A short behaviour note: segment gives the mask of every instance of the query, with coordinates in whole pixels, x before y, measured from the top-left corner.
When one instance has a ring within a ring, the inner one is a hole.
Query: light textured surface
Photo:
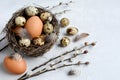
[[[90,65],[86,67],[85,66],[79,67],[73,67],[60,69],[55,71],[43,74],[33,78],[27,80],[120,80],[120,75],[119,77],[120,71],[120,63],[119,65],[120,57],[120,49],[119,51],[120,39],[119,35],[120,33],[120,0],[74,0],[75,4],[74,2],[69,8],[66,7],[66,9],[72,9],[71,10],[71,12],[61,15],[63,16],[58,16],[58,19],[61,19],[63,17],[68,17],[70,20],[70,26],[75,26],[79,28],[79,33],[83,32],[87,32],[90,33],[90,37],[80,42],[76,43],[71,43],[68,47],[64,48],[63,47],[61,51],[61,48],[57,47],[58,42],[59,44],[59,39],[53,48],[47,53],[42,57],[34,58],[26,58],[28,66],[28,69],[30,69],[36,65],[37,65],[43,62],[51,57],[55,56],[63,52],[73,48],[74,46],[78,46],[84,42],[85,41],[97,41],[97,43],[96,47],[92,49],[88,55],[79,58],[83,61],[90,61]],[[5,25],[15,11],[22,7],[24,7],[28,5],[33,5],[33,3],[35,3],[44,7],[49,5],[52,6],[59,3],[61,1],[65,2],[70,0],[18,0],[0,0],[0,32],[5,26]],[[13,51],[8,48],[7,49],[0,53],[0,79],[3,80],[15,80],[21,75],[13,75],[5,71],[2,64],[4,57],[12,52]],[[71,69],[77,69],[80,71],[80,75],[70,77],[65,74]],[[65,33],[66,29],[62,28],[60,35],[60,39]],[[65,9],[65,8],[62,7],[60,8],[54,9],[53,12],[58,11]],[[4,45],[4,42],[0,43],[0,47]]]

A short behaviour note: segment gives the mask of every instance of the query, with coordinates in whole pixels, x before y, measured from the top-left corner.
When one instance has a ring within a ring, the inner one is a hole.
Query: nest
[[[27,19],[29,18],[25,13],[25,8],[23,8],[15,12],[12,17],[8,22],[5,27],[5,30],[4,28],[6,35],[7,40],[8,38],[9,45],[14,51],[20,53],[20,54],[24,54],[29,56],[38,57],[36,56],[41,56],[48,51],[49,51],[56,41],[58,37],[59,31],[58,21],[57,20],[54,14],[53,15],[50,11],[40,7],[36,7],[39,11],[39,13],[37,16],[41,15],[39,14],[41,13],[46,12],[46,11],[50,13],[51,13],[52,17],[52,19],[51,23],[54,27],[54,29],[52,33],[47,35],[47,38],[45,38],[49,40],[47,41],[46,41],[44,45],[40,46],[35,46],[37,45],[32,44],[28,47],[20,46],[17,40],[17,36],[15,34],[12,30],[15,26],[15,18],[18,16],[23,16],[27,18]]]

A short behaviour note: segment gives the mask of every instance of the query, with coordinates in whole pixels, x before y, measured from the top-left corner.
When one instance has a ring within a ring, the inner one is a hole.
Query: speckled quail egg
[[[53,32],[53,25],[51,23],[47,22],[45,25],[44,23],[43,30],[46,34],[49,34]]]
[[[69,24],[70,23],[68,18],[62,18],[60,21],[62,27],[68,26]]]
[[[25,11],[28,16],[33,16],[38,14],[39,12],[37,8],[33,6],[30,6],[26,8]]]
[[[52,19],[52,17],[50,13],[49,12],[45,12],[41,14],[40,17],[42,21],[48,20],[47,19],[51,21]]]
[[[69,27],[69,29],[68,27],[66,31],[67,33],[67,34],[71,35],[75,35],[78,31],[79,30],[75,27]]]
[[[45,38],[46,36],[42,34],[40,37],[34,39],[33,42],[35,45],[39,45],[40,46],[44,45],[45,41]]]
[[[40,46],[44,45],[45,42],[43,42],[45,41],[40,38],[37,38],[33,40],[33,42],[35,45],[39,45]]]
[[[23,16],[19,16],[15,18],[15,24],[18,26],[24,26],[26,22],[26,20]]]
[[[69,45],[70,43],[70,39],[67,37],[63,37],[61,40],[61,46],[63,46],[64,47]]]
[[[32,42],[28,39],[26,38],[22,38],[24,39],[19,40],[19,45],[22,46],[29,47],[31,43]]]

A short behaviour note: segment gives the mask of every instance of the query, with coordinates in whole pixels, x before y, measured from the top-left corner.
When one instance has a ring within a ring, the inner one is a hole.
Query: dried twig
[[[48,10],[51,10],[60,6],[65,6],[63,5],[67,6],[72,3],[74,2],[72,1],[70,1],[65,3],[61,2],[57,5],[53,6],[50,8],[48,7],[50,6],[46,6],[50,9]]]
[[[49,8],[51,6],[47,6],[44,8]]]
[[[56,15],[60,15],[70,11],[72,10],[65,10],[54,14],[56,17]]]
[[[87,65],[85,64],[89,62],[81,63],[79,60],[78,62],[70,64],[64,64],[60,66],[54,68],[48,69],[43,69],[32,74],[31,75],[27,74],[24,76],[18,79],[19,80],[25,80],[32,77],[42,74],[48,72],[53,71],[57,69],[64,68],[62,67],[74,66],[79,65],[77,66],[82,65]]]
[[[74,53],[73,56],[63,60],[61,60],[53,64],[50,64],[51,68],[52,67],[62,62],[69,61],[71,62],[72,59],[75,58],[80,55],[85,54],[86,54],[86,50],[87,51],[86,49],[83,53]]]
[[[58,4],[54,6],[53,5],[50,9],[50,6],[46,6],[45,8],[51,10],[60,6],[65,6],[63,5],[67,6],[72,3],[74,2],[72,1],[67,2],[65,3],[61,2]],[[32,3],[35,5],[41,7],[39,4],[36,3]]]

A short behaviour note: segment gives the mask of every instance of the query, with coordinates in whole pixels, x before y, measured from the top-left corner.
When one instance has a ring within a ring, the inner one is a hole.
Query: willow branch
[[[87,53],[82,52],[84,53],[77,53],[73,54],[73,56],[63,60],[61,60],[53,64],[50,64],[51,68],[52,67],[62,62],[69,61],[71,61],[71,59],[75,58],[80,55],[85,54]]]
[[[19,80],[25,80],[29,78],[34,77],[47,72],[53,71],[57,69],[64,68],[65,67],[74,66],[79,65],[77,66],[82,65],[88,65],[89,62],[87,62],[81,63],[79,60],[78,62],[70,64],[64,64],[60,66],[54,68],[48,69],[44,70],[46,69],[43,70],[43,69],[34,73],[30,75],[29,74],[18,79]]]
[[[67,51],[64,53],[55,57],[50,59],[44,63],[40,65],[33,68],[32,71],[33,71],[47,64],[52,61],[57,59],[62,56],[66,55],[77,50],[80,50],[86,47],[91,46],[92,43],[89,43],[91,44],[81,46],[81,47],[77,49],[73,49],[69,51]]]
[[[50,8],[49,7],[48,5],[47,8],[49,8],[49,10],[51,10],[60,6],[67,6],[72,3],[74,2],[72,1],[70,1],[65,3],[61,2],[57,5],[53,6]]]
[[[58,15],[65,14],[67,12],[72,11],[70,10],[65,10],[54,14],[55,16]]]

